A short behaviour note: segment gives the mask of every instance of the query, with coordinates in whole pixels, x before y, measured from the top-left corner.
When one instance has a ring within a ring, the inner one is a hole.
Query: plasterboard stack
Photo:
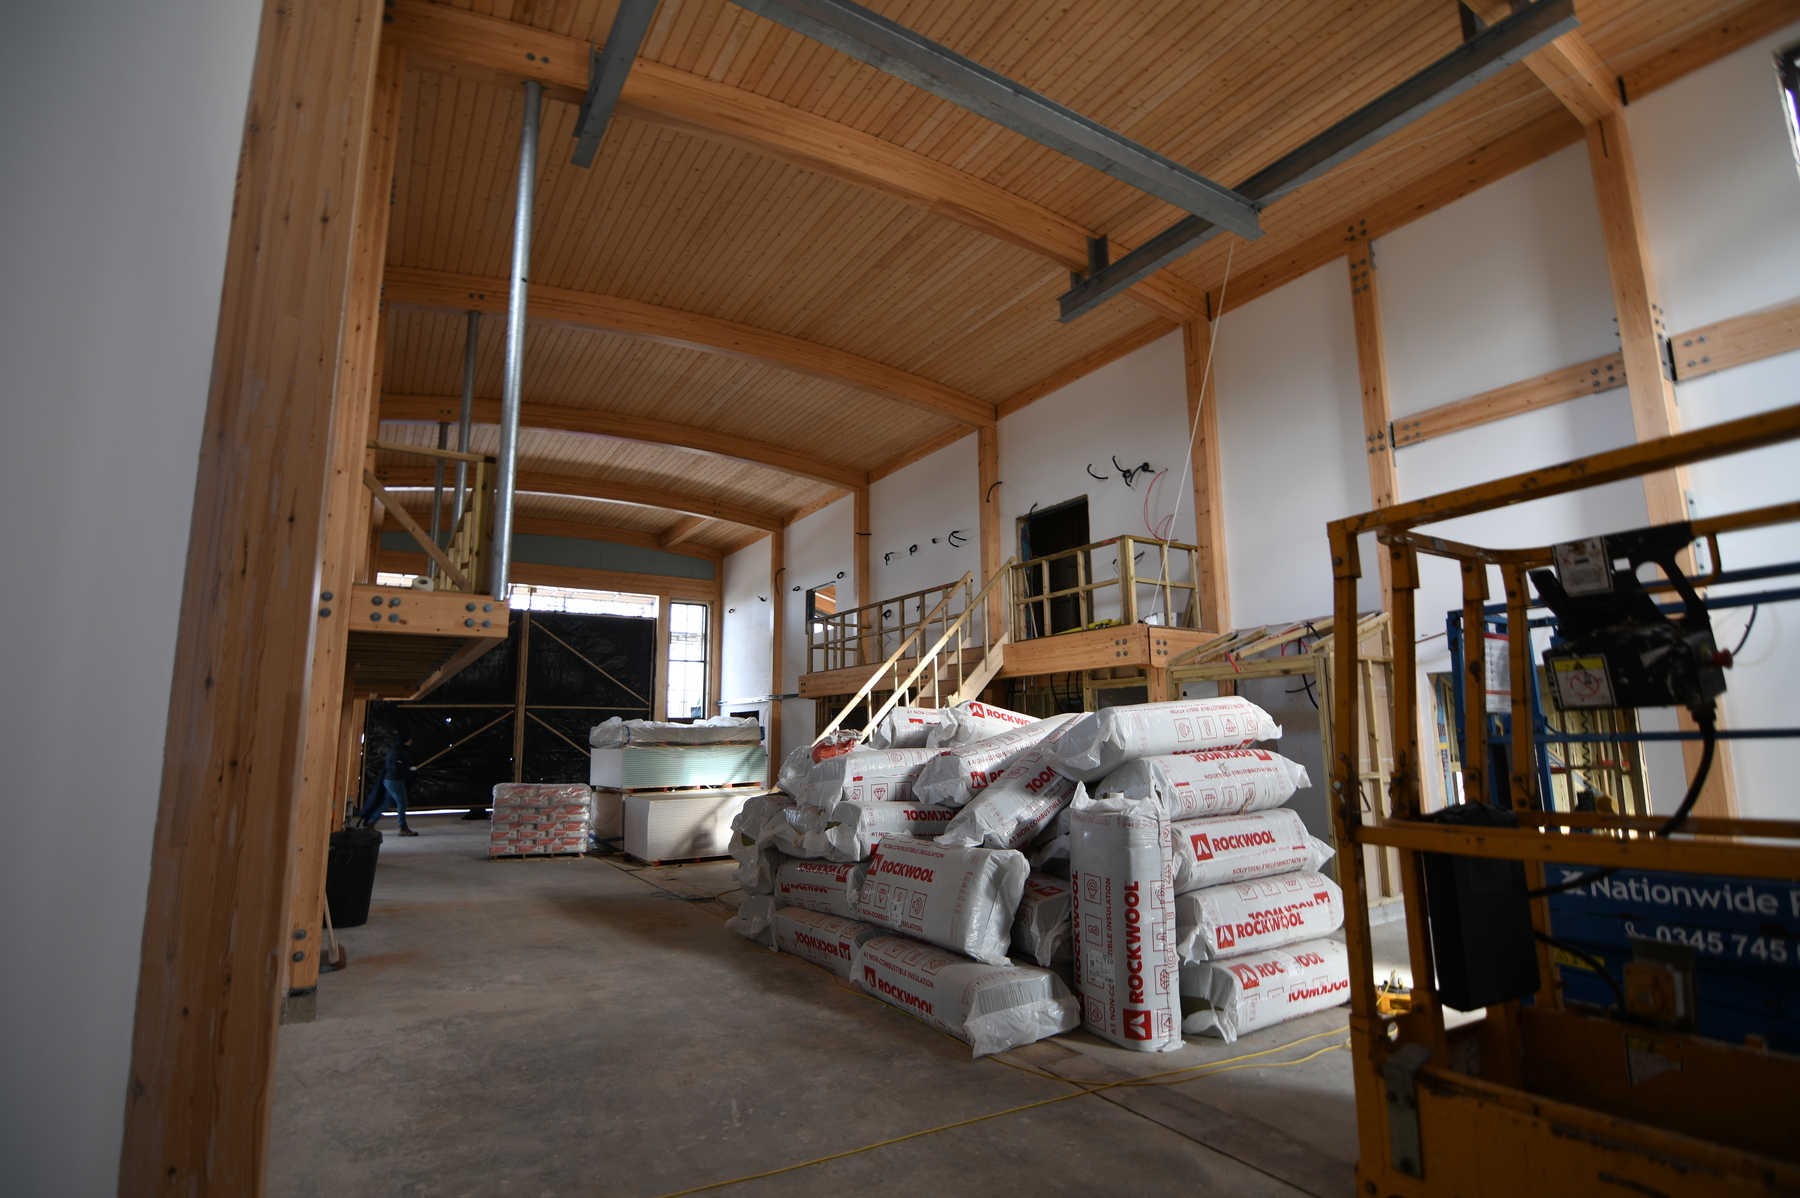
[[[730,928],[742,936],[830,969],[881,999],[965,1040],[980,1056],[1069,1030],[1078,1023],[1131,1049],[1178,1048],[1183,1030],[1226,1038],[1343,1002],[1349,981],[1343,945],[1326,937],[1343,922],[1337,885],[1317,871],[1331,853],[1282,804],[1309,779],[1300,766],[1254,744],[1281,736],[1262,709],[1236,697],[1144,705],[1040,721],[977,703],[943,711],[897,713],[871,733],[870,748],[825,745],[798,750],[782,764],[781,793],[752,798],[735,823],[731,850],[746,897]],[[1131,942],[1109,943],[1127,925],[1143,932]]]
[[[590,788],[582,784],[502,783],[492,788],[489,857],[533,856],[584,853],[589,844],[593,798]]]
[[[689,724],[613,719],[591,729],[590,783],[594,788],[593,839],[599,846],[617,848],[646,861],[680,860],[724,855],[730,824],[747,797],[763,789],[768,760],[757,720],[721,717]]]

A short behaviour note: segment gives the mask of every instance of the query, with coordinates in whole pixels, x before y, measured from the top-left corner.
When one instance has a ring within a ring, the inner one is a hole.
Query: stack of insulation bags
[[[1087,1029],[1127,1048],[1154,1052],[1181,1047],[1181,1032],[1211,1033],[1225,1040],[1346,1001],[1350,984],[1344,944],[1328,937],[1343,923],[1344,905],[1338,885],[1318,871],[1333,850],[1307,834],[1299,815],[1282,804],[1309,781],[1302,766],[1254,744],[1281,737],[1281,730],[1261,708],[1239,697],[1110,708],[1085,717],[1047,748],[1048,765],[1077,785],[1067,814],[1069,867],[1073,893],[1074,981]]]
[[[869,735],[870,748],[824,744],[790,754],[780,773],[781,794],[751,799],[736,823],[732,849],[747,898],[730,926],[740,934],[833,970],[877,997],[969,1042],[980,1056],[1069,1030],[1078,1022],[1119,1043],[1146,1050],[1178,1047],[1182,1027],[1225,1037],[1343,1001],[1348,979],[1342,945],[1319,939],[1342,923],[1337,886],[1315,872],[1330,854],[1281,803],[1308,781],[1302,767],[1251,745],[1281,735],[1265,713],[1240,698],[1136,706],[1039,720],[976,702],[945,710],[896,709]]]

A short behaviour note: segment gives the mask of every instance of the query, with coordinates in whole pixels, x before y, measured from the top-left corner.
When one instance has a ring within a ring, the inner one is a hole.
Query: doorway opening
[[[1018,520],[1019,556],[1022,563],[1075,549],[1090,543],[1088,496],[1084,496],[1029,513]],[[1026,572],[1026,596],[1041,596],[1075,588],[1092,575],[1084,555],[1069,555],[1048,563],[1046,567]],[[1068,594],[1049,600],[1049,628],[1041,628],[1043,604],[1026,607],[1026,627],[1020,631],[1025,638],[1049,635],[1085,627],[1083,595]]]

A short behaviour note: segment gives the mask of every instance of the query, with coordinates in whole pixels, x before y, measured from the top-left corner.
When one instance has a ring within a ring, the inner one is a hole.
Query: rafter
[[[691,516],[683,518],[659,537],[659,548],[669,550],[687,541],[703,529],[709,522],[708,518],[700,516]]]
[[[683,492],[650,486],[584,476],[521,471],[516,485],[519,492],[582,497],[662,509],[686,515],[701,516],[766,531],[782,528],[788,513],[757,509]],[[429,467],[390,466],[376,471],[387,487],[418,487],[432,485],[433,473]]]
[[[516,533],[598,541],[651,549],[665,549],[669,552],[717,562],[723,556],[718,549],[688,541],[666,547],[662,545],[659,534],[581,521],[536,517],[516,516],[514,526]],[[382,531],[403,531],[403,525],[396,519],[388,519],[382,525]],[[409,497],[417,493],[408,492]]]
[[[529,316],[531,320],[624,335],[754,361],[824,379],[913,406],[970,426],[991,426],[995,419],[993,405],[931,380],[879,362],[793,336],[717,318],[638,301],[534,284],[530,291]],[[507,304],[506,280],[389,266],[384,281],[384,298],[388,305],[452,311],[504,312]]]
[[[848,489],[867,485],[867,472],[782,446],[681,423],[631,415],[527,401],[521,405],[521,427],[600,436],[674,446],[716,456],[751,462],[806,479]],[[461,402],[457,396],[383,395],[379,412],[382,420],[432,423],[457,420]],[[477,399],[474,403],[474,421],[479,424],[498,424],[499,400]]]
[[[1074,272],[1088,270],[1087,242],[1094,232],[1068,218],[939,161],[842,124],[741,89],[639,57],[627,77],[617,111],[623,115],[743,149],[878,192],[1025,249]],[[414,63],[449,74],[511,84],[530,78],[545,84],[549,98],[577,105],[586,93],[589,48],[586,42],[509,21],[419,0],[395,0],[384,34],[407,44]],[[1132,287],[1131,297],[1176,322],[1205,310],[1200,290],[1164,271]],[[1122,255],[1132,247],[1113,242],[1112,253]]]

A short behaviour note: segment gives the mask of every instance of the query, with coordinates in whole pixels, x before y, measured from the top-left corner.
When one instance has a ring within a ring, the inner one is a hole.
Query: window
[[[705,718],[706,712],[709,637],[708,632],[709,606],[701,603],[672,602],[670,606],[669,653],[667,692],[667,713],[670,718]]]
[[[656,619],[658,601],[656,596],[596,590],[515,584],[510,588],[509,599],[512,610],[525,610],[623,616],[648,619]]]

